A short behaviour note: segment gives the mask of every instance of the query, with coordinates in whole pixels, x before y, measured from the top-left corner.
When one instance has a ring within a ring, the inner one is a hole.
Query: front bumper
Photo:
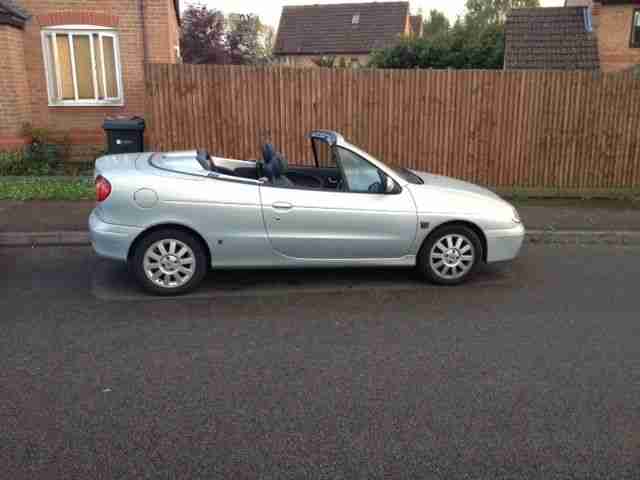
[[[89,218],[89,230],[91,243],[95,252],[99,255],[108,258],[126,262],[130,246],[138,235],[142,232],[141,228],[111,224],[104,222],[94,209]]]
[[[525,235],[525,227],[521,224],[517,224],[513,228],[501,230],[486,231],[487,243],[487,263],[502,261],[511,260],[517,256],[521,248]]]

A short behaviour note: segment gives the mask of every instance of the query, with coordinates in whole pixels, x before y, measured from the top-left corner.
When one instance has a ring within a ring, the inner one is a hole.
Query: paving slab
[[[557,200],[540,200],[514,201],[528,230],[627,231],[640,231],[640,206],[637,202],[605,200]],[[91,201],[65,202],[49,201],[0,201],[0,232],[43,232],[86,231],[89,215],[95,204]]]
[[[528,230],[550,230],[613,231],[640,231],[640,207],[637,202],[625,201],[593,200],[533,200],[525,202],[514,202]]]
[[[86,231],[88,227],[88,217],[96,202],[92,201],[0,201],[0,232],[49,232],[72,231]]]

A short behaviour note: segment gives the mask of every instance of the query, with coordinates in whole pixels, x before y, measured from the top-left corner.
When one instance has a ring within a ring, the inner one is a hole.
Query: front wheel
[[[150,233],[141,239],[136,245],[129,259],[129,268],[140,285],[146,290],[157,295],[175,295],[185,293],[192,290],[202,281],[208,269],[206,251],[200,240],[193,235],[177,229],[162,229]]]
[[[418,256],[417,269],[424,278],[434,283],[446,285],[454,285],[464,282],[473,274],[482,256],[482,245],[478,236],[472,229],[461,225],[444,226],[430,235],[423,245]]]

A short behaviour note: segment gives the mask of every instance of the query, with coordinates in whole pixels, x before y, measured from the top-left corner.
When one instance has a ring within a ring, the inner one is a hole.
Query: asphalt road
[[[455,289],[423,285],[399,270],[372,270],[337,272],[222,272],[212,276],[201,291],[183,299],[155,300],[133,289],[121,267],[95,259],[88,248],[0,249],[0,477],[9,479],[230,478],[424,479],[575,478],[640,478],[640,287],[640,251],[639,247],[531,245],[514,265],[486,269],[471,283]]]

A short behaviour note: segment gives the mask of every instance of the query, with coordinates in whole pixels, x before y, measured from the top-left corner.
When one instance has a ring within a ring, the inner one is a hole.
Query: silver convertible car
[[[518,255],[525,231],[517,212],[511,205],[490,191],[470,183],[407,169],[394,169],[347,142],[338,132],[314,131],[308,135],[316,166],[292,166],[268,143],[264,145],[262,160],[250,161],[212,157],[205,151],[190,151],[112,155],[98,158],[95,168],[97,204],[89,219],[92,244],[98,255],[128,263],[132,273],[142,286],[151,292],[162,295],[183,293],[197,287],[210,268],[277,268],[395,266],[415,267],[423,278],[439,284],[451,285],[460,283],[469,277],[480,263],[510,260]]]

